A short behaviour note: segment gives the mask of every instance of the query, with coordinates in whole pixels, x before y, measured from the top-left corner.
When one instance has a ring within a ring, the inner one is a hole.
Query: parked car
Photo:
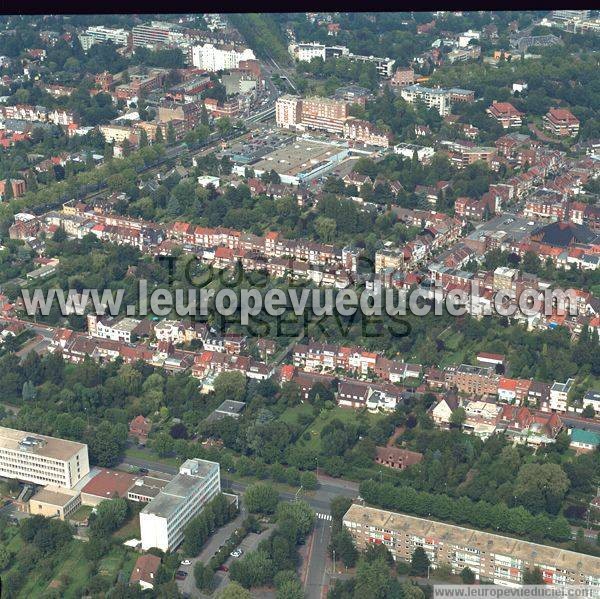
[[[241,549],[236,549],[230,553],[231,556],[235,558],[239,557],[243,554],[243,550]]]
[[[219,571],[228,572],[229,570],[228,566],[222,565],[218,567],[218,569]]]
[[[184,580],[187,576],[187,572],[180,570],[178,570],[175,575],[176,580]]]
[[[142,474],[149,474],[149,470],[146,468],[139,468],[139,473]]]
[[[181,565],[183,565],[187,566],[191,565],[191,560],[187,559],[185,559],[181,561]]]

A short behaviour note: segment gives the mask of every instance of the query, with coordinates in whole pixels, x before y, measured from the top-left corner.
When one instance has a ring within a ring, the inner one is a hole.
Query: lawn
[[[135,552],[128,550],[123,547],[113,547],[108,555],[101,560],[98,567],[99,574],[110,579],[112,584],[116,581],[118,573],[122,570],[125,577],[129,578],[134,567],[137,556]]]
[[[77,522],[81,522],[88,518],[92,511],[92,506],[85,506],[81,505],[69,518],[71,520]]]
[[[327,424],[336,418],[344,423],[353,423],[357,422],[358,412],[350,408],[343,408],[338,406],[328,411],[324,411],[308,426],[307,430],[311,435],[311,439],[305,442],[307,447],[320,451],[320,433]],[[369,423],[373,423],[386,416],[382,413],[373,414],[366,412]]]
[[[119,529],[113,533],[113,537],[123,541],[128,540],[133,538],[140,539],[141,537],[139,522],[139,513],[135,512],[125,524]]]
[[[125,456],[131,458],[153,461],[159,463],[171,466],[178,468],[181,462],[178,458],[170,457],[172,458],[160,458],[152,449],[139,449],[134,447],[125,449]]]
[[[307,415],[312,416],[313,410],[312,405],[307,402],[305,402],[296,406],[287,408],[281,415],[278,419],[288,424],[298,424],[298,416],[303,415]]]

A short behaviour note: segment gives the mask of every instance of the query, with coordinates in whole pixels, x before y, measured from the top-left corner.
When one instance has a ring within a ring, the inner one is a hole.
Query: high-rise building
[[[188,459],[180,467],[179,472],[144,508],[140,513],[140,523],[142,550],[149,550],[152,546],[165,551],[172,551],[181,543],[184,537],[184,530],[189,521],[200,513],[205,505],[220,492],[220,467],[218,463],[199,459]]]
[[[324,130],[333,133],[342,133],[344,128],[344,123],[349,115],[349,105],[346,101],[320,97],[303,98],[301,112],[301,124],[307,128],[311,129]]]
[[[406,101],[412,104],[418,101],[422,101],[428,108],[436,108],[442,117],[450,114],[451,104],[448,90],[435,88],[431,88],[415,84],[402,87],[400,94]]]
[[[295,128],[300,121],[302,110],[302,100],[300,97],[287,94],[277,99],[276,106],[276,124],[281,127],[288,128]]]
[[[8,428],[0,427],[0,476],[45,486],[50,485],[63,487],[70,489],[89,473],[88,448],[85,444]]]
[[[421,547],[426,553],[433,569],[443,565],[449,566],[454,574],[458,574],[467,566],[475,575],[476,579],[488,581],[500,586],[517,587],[522,586],[524,570],[540,569],[545,584],[561,586],[566,585],[581,585],[596,587],[600,586],[600,558],[575,552],[472,529],[355,504],[351,506],[344,516],[343,523],[352,536],[358,548],[363,551],[369,544],[383,544],[391,553],[394,559],[409,562],[416,548]]]
[[[238,68],[241,62],[256,59],[254,53],[250,48],[237,47],[233,45],[217,45],[206,43],[202,45],[196,45],[191,47],[191,61],[193,66],[211,72],[219,71]]]
[[[157,44],[166,44],[169,39],[170,30],[165,27],[159,27],[152,25],[137,25],[132,30],[132,43],[133,47],[152,47]]]

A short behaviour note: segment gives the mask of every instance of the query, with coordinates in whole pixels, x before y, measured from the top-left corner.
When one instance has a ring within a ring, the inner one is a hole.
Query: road
[[[319,480],[319,488],[315,491],[299,495],[303,500],[307,501],[314,510],[320,513],[329,514],[330,503],[333,498],[340,495],[352,498],[358,497],[358,485],[349,481],[336,479],[320,475]],[[121,467],[128,467],[132,466],[175,475],[178,471],[176,467],[163,464],[163,463],[145,459],[127,457],[121,462]],[[221,478],[223,490],[242,494],[250,483],[236,481],[222,475]],[[290,501],[295,499],[295,494],[288,492],[279,492],[282,500]]]
[[[329,562],[328,555],[328,548],[331,538],[331,520],[323,518],[323,514],[318,514],[313,532],[309,541],[306,559],[306,569],[304,573],[303,584],[307,599],[321,599],[324,594],[325,589],[329,586],[329,579],[331,575],[331,570],[328,566]]]
[[[340,495],[352,498],[358,497],[358,485],[350,481],[341,480],[322,475],[319,478],[319,487],[313,492],[299,496],[308,502],[315,511],[317,516],[313,534],[308,542],[303,582],[308,599],[321,599],[331,577],[331,569],[328,565],[327,549],[331,539],[331,526],[330,503],[333,498]],[[206,562],[229,536],[233,530],[241,521],[239,515],[237,519],[219,531],[214,535],[198,557],[192,560],[192,566],[182,566],[181,569],[189,572],[185,581],[177,581],[180,591],[196,597],[201,596],[195,585],[193,574],[193,565],[199,560]],[[137,467],[175,475],[179,469],[153,460],[128,457],[119,466],[123,468]],[[242,494],[250,483],[236,481],[221,475],[222,487],[224,491]],[[248,544],[254,536],[257,543],[260,538],[256,535],[249,535],[242,545],[244,551],[253,550]],[[228,576],[220,572],[216,574],[219,579],[218,589],[226,584]],[[287,492],[280,492],[280,499],[290,501],[295,499],[295,494]]]

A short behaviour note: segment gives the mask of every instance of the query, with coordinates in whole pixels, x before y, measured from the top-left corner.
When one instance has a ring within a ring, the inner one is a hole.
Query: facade
[[[89,473],[88,447],[84,444],[42,435],[35,434],[8,428],[0,427],[0,476],[45,486],[52,485],[63,487],[70,489]]]
[[[390,144],[391,136],[388,132],[381,130],[371,123],[367,121],[351,117],[349,117],[345,122],[343,126],[343,133],[345,138],[355,140],[370,145],[387,148]]]
[[[409,67],[405,67],[401,68],[397,68],[389,83],[393,86],[401,87],[415,84],[415,74],[413,69]]]
[[[448,90],[427,87],[416,84],[402,87],[400,94],[403,99],[412,104],[418,101],[422,101],[428,108],[433,108],[437,109],[441,116],[446,116],[450,114],[451,106],[450,96]]]
[[[191,60],[193,66],[210,72],[214,72],[231,69],[235,69],[239,67],[240,62],[250,60],[256,60],[254,53],[251,49],[238,47],[231,45],[216,46],[209,43],[204,43],[206,44],[193,46],[191,50]]]
[[[288,94],[277,99],[276,104],[276,124],[281,127],[286,128],[295,128],[300,122],[302,111],[302,99],[297,96],[293,96]]]
[[[41,515],[48,518],[56,517],[62,520],[68,519],[81,505],[81,496],[78,492],[52,485],[48,485],[36,493],[29,501],[29,513],[32,515]]]
[[[476,579],[488,581],[500,586],[517,587],[523,585],[523,572],[527,569],[540,568],[546,585],[582,585],[596,587],[600,584],[600,558],[458,526],[354,504],[344,515],[343,523],[352,536],[358,548],[363,551],[369,544],[383,544],[391,553],[394,559],[409,562],[416,547],[422,547],[429,557],[433,569],[447,564],[456,575],[467,566],[474,572]]]
[[[522,118],[523,114],[519,111],[511,104],[507,102],[500,102],[494,101],[490,107],[486,111],[489,115],[501,124],[504,129],[512,127],[520,127],[522,124]]]
[[[568,403],[568,395],[574,383],[574,379],[569,379],[564,383],[554,382],[550,390],[550,397],[548,407],[553,411],[566,412]]]
[[[301,117],[300,121],[303,126],[310,129],[324,130],[333,133],[343,133],[345,120],[349,117],[349,106],[348,102],[328,98],[318,97],[304,98],[302,104]]]
[[[189,459],[180,466],[179,472],[144,508],[140,514],[140,524],[142,549],[147,550],[152,547],[156,547],[164,551],[171,551],[177,547],[183,539],[183,531],[190,520],[199,514],[206,503],[213,499],[220,491],[220,469],[218,463],[197,459]]]
[[[161,563],[161,558],[151,554],[148,554],[139,556],[134,567],[129,581],[130,585],[134,585],[139,584],[142,590],[153,589]]]
[[[130,37],[129,32],[123,29],[109,28],[101,26],[90,26],[79,38],[81,44],[84,51],[87,51],[93,44],[109,41],[113,42],[116,46],[124,46],[128,45]]]
[[[455,386],[459,392],[476,395],[493,394],[497,393],[499,378],[495,373],[495,368],[491,367],[475,366],[462,364],[456,368],[448,371],[447,378],[448,382]]]
[[[570,110],[563,108],[551,108],[543,118],[543,122],[544,128],[551,132],[554,135],[561,137],[575,136],[578,134],[580,122],[572,113]]]
[[[159,27],[152,25],[138,25],[132,28],[132,41],[133,47],[143,46],[144,47],[153,47],[157,44],[166,44],[169,39],[169,29]]]

